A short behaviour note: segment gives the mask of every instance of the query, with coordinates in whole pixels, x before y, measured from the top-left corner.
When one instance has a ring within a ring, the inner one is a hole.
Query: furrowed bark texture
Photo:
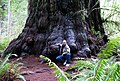
[[[72,55],[74,56],[81,57],[90,57],[92,53],[92,55],[97,54],[100,50],[101,47],[104,46],[107,41],[107,37],[104,32],[104,29],[102,25],[102,21],[101,19],[99,7],[100,7],[99,2],[98,0],[29,0],[28,13],[29,13],[28,16],[25,26],[22,32],[18,37],[19,38],[14,39],[5,50],[5,54],[11,52],[20,55],[23,53],[34,54],[38,55],[42,54],[51,58],[52,59],[54,59],[59,53],[59,46],[55,46],[55,44],[60,43],[65,39],[67,40],[69,47],[70,45]]]

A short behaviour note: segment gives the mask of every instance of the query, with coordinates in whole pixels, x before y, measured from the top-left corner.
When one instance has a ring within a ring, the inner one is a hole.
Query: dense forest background
[[[27,0],[18,0],[10,1],[10,6],[9,4],[9,0],[1,0],[0,3],[0,38],[4,38],[10,36],[12,36],[14,38],[21,32],[24,26],[26,21],[28,11],[27,13]]]
[[[27,13],[28,13],[27,10],[27,6],[28,8],[27,3],[28,5],[27,0],[16,0],[12,1],[8,0],[0,0],[0,40],[1,38],[0,43],[1,43],[0,47],[1,46],[0,50],[3,50],[10,41],[18,36],[21,32],[24,27],[26,20],[28,16]]]

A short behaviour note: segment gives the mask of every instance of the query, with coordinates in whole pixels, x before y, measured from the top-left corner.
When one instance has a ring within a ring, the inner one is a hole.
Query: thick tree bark
[[[86,57],[90,57],[91,55],[89,54],[97,54],[100,50],[101,47],[104,46],[107,41],[107,37],[104,32],[104,29],[102,25],[102,19],[101,21],[100,11],[98,8],[100,7],[99,2],[98,0],[29,0],[29,8],[28,6],[29,15],[25,25],[25,27],[22,32],[18,37],[18,38],[13,40],[9,45],[5,51],[5,53],[11,53],[9,52],[16,53],[19,55],[21,55],[21,53],[35,54],[39,55],[41,54],[45,55],[49,57],[53,57],[52,59],[56,57],[59,53],[59,46],[55,46],[55,44],[60,43],[62,43],[63,40],[66,39],[71,49],[71,53],[75,56],[79,56],[79,57],[83,56]]]

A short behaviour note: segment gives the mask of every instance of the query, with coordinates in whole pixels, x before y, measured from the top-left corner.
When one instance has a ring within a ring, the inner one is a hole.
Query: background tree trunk
[[[12,31],[11,23],[12,19],[11,21],[11,0],[8,0],[8,30],[7,28],[8,36],[9,39],[12,33],[11,29]]]
[[[62,43],[63,40],[66,39],[71,49],[71,53],[75,56],[79,56],[79,57],[83,56],[86,57],[90,57],[91,55],[89,54],[97,54],[100,50],[101,47],[104,46],[107,41],[107,37],[104,32],[104,29],[102,25],[102,21],[101,19],[99,7],[100,7],[99,0],[28,0],[29,4],[28,11],[29,15],[26,22],[25,26],[22,32],[18,37],[18,38],[13,40],[9,45],[5,51],[5,53],[11,53],[9,52],[16,53],[19,55],[21,55],[21,53],[35,54],[39,55],[42,54],[46,56],[51,57],[53,60],[59,53],[59,46],[56,46],[53,44]]]

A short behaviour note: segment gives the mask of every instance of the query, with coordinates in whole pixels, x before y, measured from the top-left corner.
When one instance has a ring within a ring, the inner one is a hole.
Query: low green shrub
[[[100,58],[105,59],[109,58],[113,56],[113,53],[119,53],[120,47],[120,37],[118,37],[114,38],[110,39],[110,40],[107,44],[105,48],[104,47],[98,55]]]
[[[5,58],[4,60],[1,60],[0,67],[0,81],[14,81],[18,79],[23,79],[21,80],[26,81],[25,78],[21,75],[21,73],[22,75],[21,70],[23,67],[22,63],[17,63],[16,64],[17,60],[12,62],[12,63],[7,62],[9,61],[9,56],[10,58],[11,54],[8,54]]]
[[[109,59],[100,59],[102,60],[96,59],[87,59],[86,61],[82,60],[78,60],[76,64],[73,66],[67,69],[67,71],[72,71],[72,73],[70,74],[67,73],[62,71],[54,62],[50,62],[52,61],[48,58],[43,56],[40,56],[40,58],[43,58],[48,61],[48,65],[52,68],[55,68],[56,69],[54,73],[56,74],[59,81],[120,81],[120,65],[117,61],[116,63],[116,57],[112,57]]]
[[[86,81],[86,79],[92,76],[93,76],[94,72],[93,71],[95,67],[95,63],[89,60],[85,61],[81,60],[78,60],[76,64],[73,66],[69,68],[68,67],[68,71],[72,71],[73,70],[74,71],[75,70],[74,74],[71,74],[69,78],[70,78],[71,81]]]
[[[120,74],[119,76],[120,72],[120,64],[114,61],[117,59],[114,57],[109,58],[111,59],[104,59],[97,61],[99,62],[89,61],[91,60],[87,61],[81,61],[83,60],[78,61],[76,65],[70,68],[72,69],[73,69],[73,68],[77,70],[77,72],[74,72],[76,73],[70,75],[70,80],[73,81],[120,81]]]
[[[4,39],[0,39],[0,52],[4,50],[8,45],[10,41],[8,38],[2,38]]]

